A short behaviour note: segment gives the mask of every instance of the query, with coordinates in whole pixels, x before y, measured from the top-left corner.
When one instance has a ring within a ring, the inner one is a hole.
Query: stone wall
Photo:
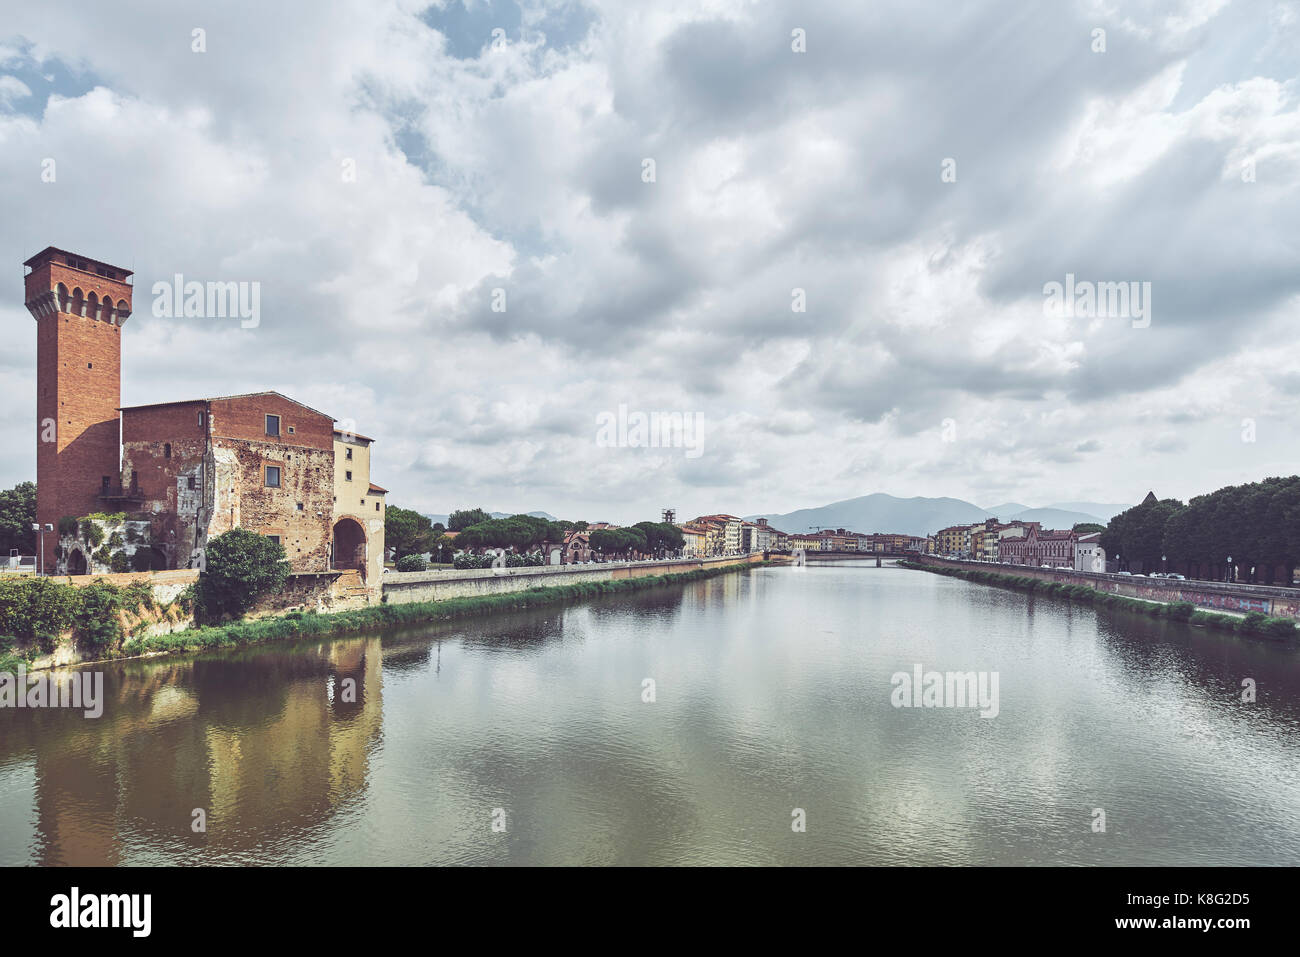
[[[441,600],[522,591],[532,588],[682,573],[694,570],[740,564],[752,564],[762,560],[761,554],[735,557],[654,562],[614,562],[590,565],[566,565],[493,569],[445,570],[399,573],[391,571],[384,575],[383,592],[385,601],[394,604]]]
[[[1265,586],[1233,585],[1202,581],[1183,581],[1137,577],[1130,578],[1066,569],[1045,569],[1031,566],[1009,565],[942,559],[930,556],[917,556],[915,561],[944,567],[965,568],[1016,577],[1025,577],[1083,585],[1122,596],[1158,602],[1189,602],[1201,608],[1241,613],[1257,612],[1276,617],[1300,618],[1300,589],[1287,589]]]

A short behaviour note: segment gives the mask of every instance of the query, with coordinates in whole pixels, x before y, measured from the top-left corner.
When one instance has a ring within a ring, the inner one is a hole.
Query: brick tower
[[[45,568],[53,572],[59,519],[120,508],[121,490],[119,409],[120,403],[121,327],[131,313],[132,291],[130,271],[49,246],[25,262],[25,305],[37,321],[37,521],[55,526],[55,534],[44,534]]]

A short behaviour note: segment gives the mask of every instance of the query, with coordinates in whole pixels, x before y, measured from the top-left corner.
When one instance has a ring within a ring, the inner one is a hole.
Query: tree
[[[1075,523],[1072,530],[1079,535],[1104,532],[1106,527],[1100,523]]]
[[[414,511],[395,506],[388,506],[385,515],[385,538],[386,546],[395,549],[395,558],[399,560],[409,554],[423,554],[430,551],[437,536],[431,520],[426,516]]]
[[[484,522],[491,521],[492,517],[487,512],[480,508],[453,511],[449,516],[447,530],[460,532],[469,527]]]
[[[637,522],[633,527],[642,531],[646,538],[646,548],[653,556],[662,557],[667,551],[676,551],[684,546],[684,536],[680,528],[670,523],[660,523],[649,521]]]
[[[36,485],[32,482],[21,482],[11,489],[0,491],[0,554],[8,555],[10,549],[17,548],[20,554],[31,555],[37,551],[37,536],[31,527],[36,521]]]
[[[561,523],[553,522],[539,517],[517,514],[508,518],[483,520],[460,530],[456,540],[457,546],[468,549],[485,548],[506,548],[521,552],[533,549],[545,542],[563,542],[564,530]]]
[[[430,551],[432,558],[435,562],[444,562],[449,559],[453,558],[457,547],[454,539],[444,533],[439,535],[432,544]]]
[[[589,539],[591,547],[606,555],[625,556],[632,551],[645,552],[648,546],[647,535],[642,529],[635,527],[630,528],[600,529],[592,532]]]
[[[1152,495],[1141,503],[1113,517],[1102,534],[1101,547],[1110,555],[1118,554],[1124,564],[1140,563],[1142,569],[1159,568],[1162,557],[1167,554],[1164,543],[1166,526],[1185,506],[1176,499],[1155,500]]]
[[[203,619],[216,620],[226,616],[241,617],[262,597],[282,588],[291,571],[283,546],[276,540],[242,528],[235,528],[213,539],[205,549],[205,566],[200,575],[196,591],[196,608]]]

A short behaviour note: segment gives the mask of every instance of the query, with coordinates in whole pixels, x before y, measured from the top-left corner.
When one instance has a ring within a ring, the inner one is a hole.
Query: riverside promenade
[[[383,577],[384,602],[391,604],[433,601],[524,591],[531,588],[605,581],[674,574],[698,570],[757,563],[764,559],[761,553],[713,558],[543,566],[489,569],[441,569],[418,572],[387,572]]]
[[[1255,612],[1274,617],[1282,617],[1300,620],[1300,589],[1190,580],[1184,581],[1081,571],[939,558],[934,556],[918,555],[911,558],[915,563],[942,568],[961,568],[1014,577],[1023,577],[1081,585],[1125,597],[1160,603],[1187,602],[1203,609],[1244,614]]]

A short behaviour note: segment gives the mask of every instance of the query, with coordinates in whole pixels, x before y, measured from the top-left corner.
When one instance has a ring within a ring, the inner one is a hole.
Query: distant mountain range
[[[1105,525],[1113,515],[1130,507],[1126,505],[1081,502],[1059,503],[1040,508],[1031,508],[1019,503],[1007,503],[991,508],[981,508],[967,501],[951,498],[900,498],[883,493],[876,493],[819,507],[803,509],[788,513],[746,516],[749,521],[765,516],[771,525],[787,533],[804,532],[819,526],[823,528],[843,528],[859,532],[892,532],[921,536],[951,525],[971,524],[993,516],[1005,522],[1015,519],[1041,522],[1044,528],[1070,528],[1077,523],[1090,522]]]
[[[434,523],[441,523],[445,528],[449,519],[449,514],[444,514],[422,513]],[[545,511],[532,511],[523,514],[533,517],[543,518],[549,521],[559,521],[556,517]],[[493,519],[506,518],[519,513],[515,512],[508,513],[495,511],[489,513]]]

